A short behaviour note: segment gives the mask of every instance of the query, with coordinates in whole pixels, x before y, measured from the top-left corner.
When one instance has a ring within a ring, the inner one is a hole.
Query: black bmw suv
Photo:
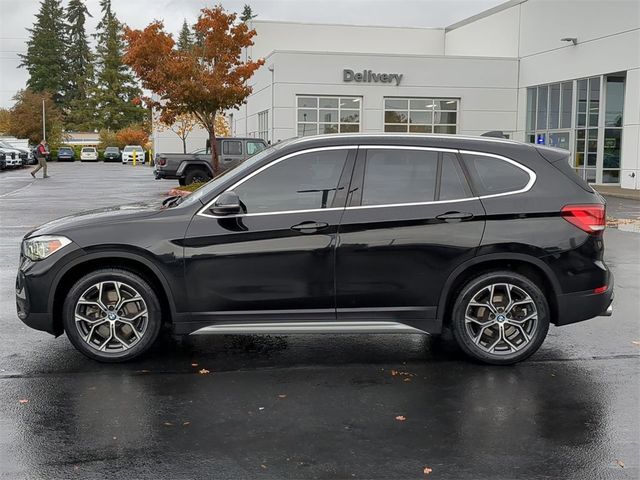
[[[114,207],[75,215],[46,224],[25,235],[16,286],[18,315],[28,326],[57,335],[65,334],[82,353],[96,360],[111,362],[128,360],[148,350],[166,323],[178,334],[225,332],[416,332],[438,334],[449,328],[463,351],[475,359],[494,364],[510,364],[527,358],[539,348],[551,323],[560,326],[611,313],[614,280],[604,261],[605,201],[571,171],[566,151],[497,139],[448,136],[336,135],[289,140],[273,146],[211,181],[185,199],[169,198],[160,205]]]

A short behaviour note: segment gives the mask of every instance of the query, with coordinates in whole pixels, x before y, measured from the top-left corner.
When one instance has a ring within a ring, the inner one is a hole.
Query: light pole
[[[45,101],[43,98],[42,103],[42,132],[43,140],[47,141],[46,140],[46,131],[45,124],[46,126],[45,111]]]

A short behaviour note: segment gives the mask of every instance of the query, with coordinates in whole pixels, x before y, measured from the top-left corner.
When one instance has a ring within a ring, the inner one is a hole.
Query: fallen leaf
[[[19,402],[21,404],[25,404],[29,402],[29,400],[27,399],[20,399]]]
[[[186,421],[181,425],[186,426],[190,425],[191,422],[190,421]]]
[[[286,398],[288,396],[285,394],[279,394],[278,397],[282,399]]]
[[[172,426],[174,425],[170,422],[164,422],[164,425],[167,426]]]
[[[150,371],[151,370],[144,369],[142,370],[137,371],[140,373],[149,373]]]
[[[433,471],[430,467],[426,466],[427,467],[424,467],[423,471],[424,475],[429,475]]]
[[[406,417],[401,415],[399,415],[394,418],[398,421],[405,421],[406,419]]]
[[[259,407],[260,412],[261,411],[264,410],[265,407]]]
[[[624,462],[621,460],[617,459],[616,461],[618,465],[622,468],[624,468]]]
[[[635,346],[640,346],[640,341],[632,341],[632,344],[637,345]]]
[[[208,370],[203,368],[198,371],[199,374],[208,374],[211,372]]]
[[[198,365],[198,363],[192,363],[191,366],[193,367],[197,367]]]
[[[403,381],[406,382],[410,382],[411,380],[411,378],[404,378]]]
[[[391,375],[394,376],[398,375],[398,372],[395,370],[391,370]]]
[[[113,440],[117,440],[117,436],[115,436],[114,435]]]
[[[267,466],[263,464],[260,465],[262,469],[267,469]]]

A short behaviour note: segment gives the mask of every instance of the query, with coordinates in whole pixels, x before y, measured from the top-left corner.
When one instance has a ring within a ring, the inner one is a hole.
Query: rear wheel
[[[157,296],[150,285],[143,278],[129,271],[118,269],[100,269],[85,276],[76,282],[67,295],[63,308],[63,322],[66,334],[74,346],[85,355],[93,359],[104,362],[122,362],[132,359],[145,352],[157,338],[161,325],[161,308]]]
[[[189,185],[193,183],[201,183],[209,181],[211,177],[207,171],[201,168],[190,168],[186,173],[184,179],[185,185]]]
[[[549,325],[549,308],[544,295],[536,283],[524,276],[514,272],[498,271],[483,274],[471,280],[461,289],[454,306],[452,316],[452,324],[455,340],[466,354],[485,363],[505,365],[516,363],[525,359],[537,351],[546,336]]]

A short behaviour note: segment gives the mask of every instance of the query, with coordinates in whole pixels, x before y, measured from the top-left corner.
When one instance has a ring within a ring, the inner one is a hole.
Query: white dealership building
[[[244,106],[228,114],[234,136],[260,137],[271,142],[296,136],[340,132],[366,132],[453,133],[475,135],[497,130],[514,139],[570,149],[577,172],[592,183],[617,185],[640,190],[640,2],[636,0],[512,0],[446,28],[415,28],[314,24],[252,20],[251,25],[256,31],[255,44],[246,53],[249,58],[265,58],[265,63],[250,80],[253,90]],[[154,143],[155,151],[181,151],[181,142],[172,132],[155,130]],[[206,140],[205,132],[194,132],[189,138],[189,149],[203,148]]]

